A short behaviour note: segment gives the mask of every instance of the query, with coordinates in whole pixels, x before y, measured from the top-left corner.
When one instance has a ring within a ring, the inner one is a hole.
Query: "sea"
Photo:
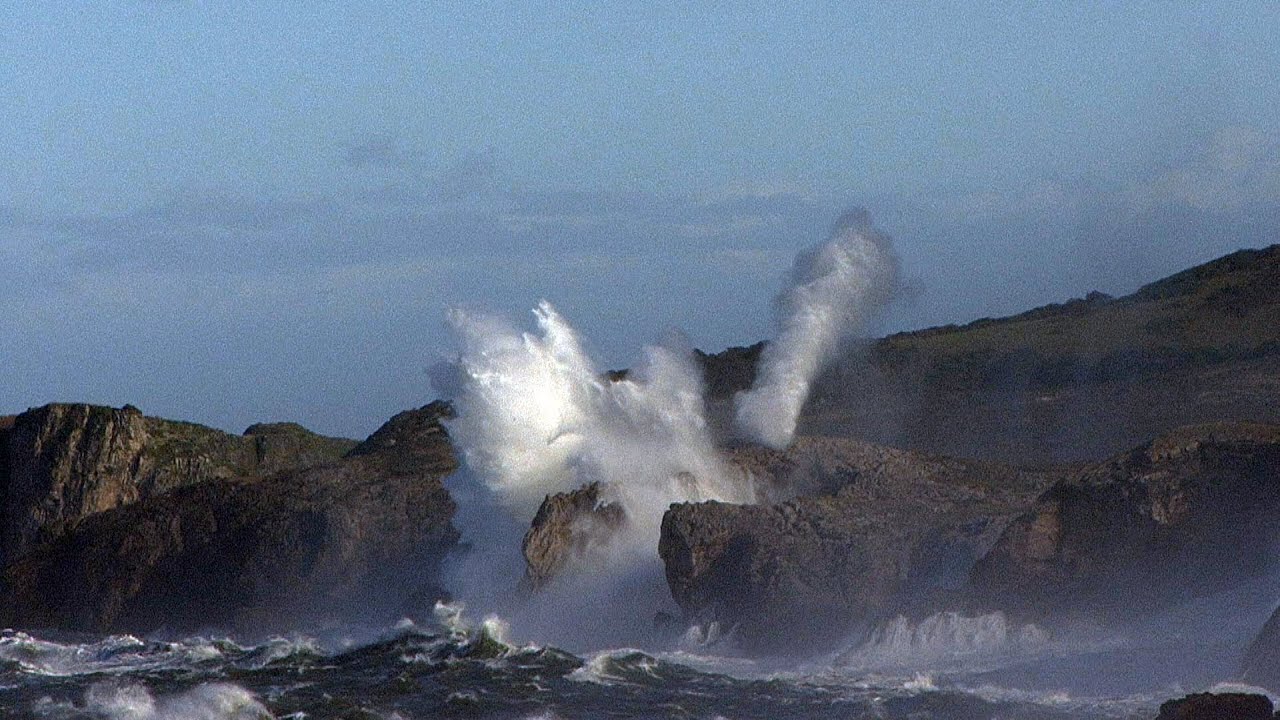
[[[193,637],[165,640],[124,635],[92,636],[7,630],[0,634],[0,715],[7,718],[181,720],[507,718],[511,719],[676,718],[700,719],[849,718],[920,720],[1029,720],[1155,717],[1161,701],[1198,689],[1241,690],[1242,686],[1219,683],[1237,660],[1238,642],[1191,647],[1173,637],[1137,643],[1132,637],[1060,641],[1034,626],[1013,627],[1000,613],[972,618],[946,612],[914,624],[900,617],[845,650],[806,660],[749,658],[730,652],[731,644],[708,643],[707,629],[693,629],[668,649],[619,648],[577,653],[508,639],[509,630],[497,616],[468,624],[460,607],[439,606],[434,617],[418,623],[407,619],[384,629],[360,628],[242,642],[229,637]]]

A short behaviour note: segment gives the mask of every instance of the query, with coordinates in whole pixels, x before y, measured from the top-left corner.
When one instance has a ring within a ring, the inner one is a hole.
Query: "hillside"
[[[1218,420],[1280,422],[1280,244],[1257,250],[1243,250],[1152,283],[1127,296],[1114,298],[1098,293],[1005,318],[896,334],[848,351],[816,384],[801,421],[802,434],[847,435],[922,451],[1034,465],[1098,459],[1178,426]],[[705,357],[714,415],[725,424],[732,393],[750,383],[759,345]]]

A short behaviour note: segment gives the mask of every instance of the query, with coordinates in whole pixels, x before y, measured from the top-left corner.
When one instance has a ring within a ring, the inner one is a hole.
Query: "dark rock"
[[[932,457],[850,440],[802,438],[786,453],[740,447],[735,460],[778,494],[803,494],[772,505],[741,506],[715,502],[675,504],[664,515],[659,550],[673,596],[690,621],[718,621],[722,627],[733,627],[736,639],[747,649],[806,653],[836,644],[857,627],[876,620],[910,596],[922,597],[955,589],[972,564],[993,543],[1006,523],[1026,509],[1055,476],[996,465]]]
[[[5,566],[0,596],[0,624],[111,632],[187,631],[214,626],[254,631],[348,618],[368,619],[397,610],[395,604],[433,582],[435,569],[458,538],[451,521],[455,506],[440,482],[457,464],[436,414],[425,409],[401,415],[374,434],[381,439],[396,437],[397,443],[366,442],[364,452],[320,465],[259,476],[208,477],[87,514],[58,533],[45,532]],[[255,457],[252,436],[242,441],[251,463]],[[97,433],[103,438],[133,437],[118,431]],[[71,487],[79,476],[73,468],[65,473]]]
[[[297,423],[285,422],[254,424],[245,430],[244,435],[253,438],[257,464],[256,473],[262,475],[270,475],[281,472],[323,464],[341,457],[358,445],[357,441],[348,439],[322,436],[312,432]]]
[[[1034,617],[1081,613],[1103,620],[1137,617],[1189,598],[1213,594],[1274,567],[1274,549],[1280,537],[1280,426],[1224,423],[1183,428],[1082,471],[1049,489],[1028,513],[1011,524],[994,547],[975,567],[971,581],[975,594],[994,607]]]
[[[574,565],[589,568],[592,559],[627,522],[621,505],[606,501],[600,484],[594,482],[574,491],[546,496],[522,541],[522,551],[527,565],[525,583],[528,589],[537,590]]]
[[[1156,720],[1271,720],[1274,706],[1268,697],[1259,694],[1227,693],[1214,694],[1207,693],[1190,694],[1180,699],[1168,701],[1162,704]]]
[[[199,425],[146,417],[131,405],[120,409],[80,404],[52,404],[24,412],[12,419],[0,450],[0,465],[4,466],[0,491],[4,498],[3,528],[0,532],[0,557],[15,558],[43,534],[55,535],[91,515],[201,482],[294,470],[338,459],[354,442],[317,436],[298,426],[264,426],[260,436],[239,437]]]

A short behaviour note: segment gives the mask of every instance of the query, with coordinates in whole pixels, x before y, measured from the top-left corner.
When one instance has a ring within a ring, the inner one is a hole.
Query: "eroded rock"
[[[1182,428],[1085,470],[1047,490],[1031,510],[1009,526],[991,552],[976,565],[972,580],[974,592],[992,606],[1030,616],[1081,614],[1106,620],[1145,615],[1183,600],[1218,592],[1274,567],[1274,547],[1280,536],[1280,426],[1239,423],[1221,423]]]
[[[528,590],[537,590],[568,569],[578,566],[588,570],[592,562],[605,560],[602,554],[613,536],[624,527],[626,520],[622,505],[606,500],[604,488],[596,481],[574,491],[546,496],[522,541],[522,551],[527,565],[525,584]]]
[[[917,600],[957,588],[973,562],[989,548],[1007,523],[1031,504],[1038,493],[1056,478],[1051,474],[1020,471],[1004,466],[933,457],[846,439],[802,438],[785,453],[742,447],[734,455],[763,485],[791,498],[774,504],[746,506],[713,502],[674,504],[664,517],[659,548],[670,590],[689,621],[718,621],[722,627],[731,627],[739,643],[750,649],[809,652],[836,644],[856,627],[873,621],[911,596]]]

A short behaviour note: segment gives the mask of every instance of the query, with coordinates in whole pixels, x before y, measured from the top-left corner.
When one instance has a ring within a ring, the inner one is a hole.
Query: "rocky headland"
[[[455,505],[440,482],[457,466],[441,422],[449,410],[439,403],[398,415],[363,443],[317,436],[293,424],[255,425],[240,437],[196,425],[145,417],[138,409],[63,404],[32,409],[10,420],[0,437],[5,526],[0,585],[0,625],[117,632],[187,631],[215,627],[262,631],[298,623],[317,623],[404,610],[386,606],[416,594],[435,595],[433,570],[457,539],[451,521]]]

